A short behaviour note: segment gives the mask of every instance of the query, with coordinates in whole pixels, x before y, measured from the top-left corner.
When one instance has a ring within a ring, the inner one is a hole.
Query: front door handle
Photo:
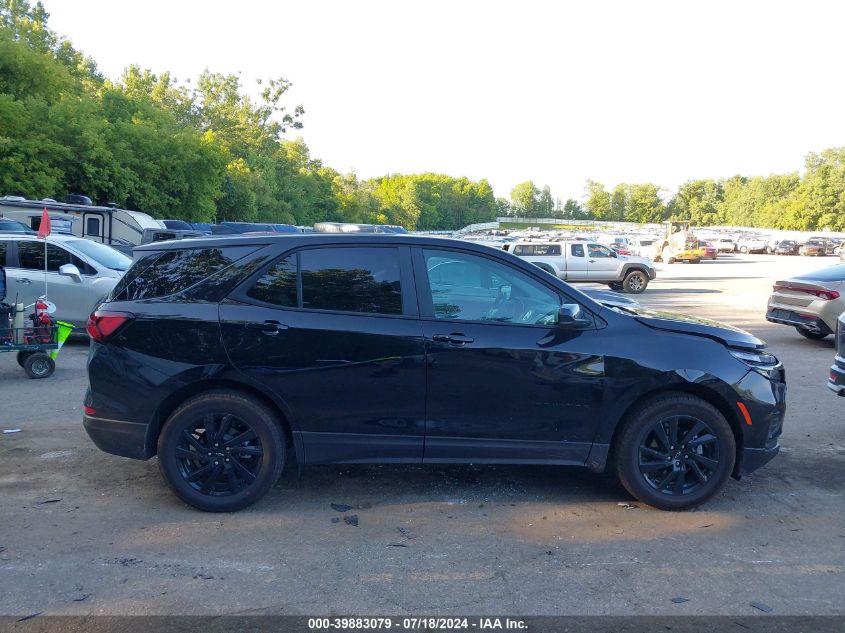
[[[267,320],[263,322],[251,322],[246,324],[247,329],[260,331],[263,335],[274,336],[280,331],[288,329],[288,326],[274,320]]]
[[[432,340],[436,342],[449,343],[456,346],[460,346],[465,344],[474,342],[473,337],[466,336],[461,333],[452,333],[450,334],[438,334],[432,336]]]
[[[32,283],[30,279],[24,278],[18,278],[16,283],[30,284]]]

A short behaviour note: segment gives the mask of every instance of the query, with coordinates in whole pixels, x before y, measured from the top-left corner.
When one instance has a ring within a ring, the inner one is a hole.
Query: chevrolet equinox
[[[177,497],[203,511],[235,511],[258,501],[280,477],[286,460],[293,457],[299,465],[338,463],[441,463],[580,465],[596,471],[612,471],[632,496],[659,509],[678,510],[701,504],[719,491],[729,477],[749,473],[777,455],[785,405],[784,368],[759,339],[739,329],[694,317],[602,305],[531,264],[503,251],[459,241],[415,236],[320,234],[217,237],[149,244],[136,249],[134,264],[90,318],[89,386],[84,403],[84,427],[97,446],[106,452],[137,459],[157,457],[163,477]]]

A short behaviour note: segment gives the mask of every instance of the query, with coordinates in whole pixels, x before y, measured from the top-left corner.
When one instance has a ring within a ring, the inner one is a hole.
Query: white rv
[[[37,200],[30,200],[17,196],[0,196],[0,216],[21,222],[35,230],[39,228],[43,211],[46,207],[51,220],[52,233],[73,235],[110,245],[122,250],[130,250],[134,246],[141,244],[145,229],[160,229],[164,226],[146,213],[110,207],[94,206],[88,198],[83,196],[68,196],[65,202],[57,202],[51,199]]]

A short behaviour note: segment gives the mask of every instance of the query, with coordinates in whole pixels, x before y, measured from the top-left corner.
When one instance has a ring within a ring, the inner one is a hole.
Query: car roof
[[[30,233],[6,232],[0,232],[0,239],[31,240],[40,240],[35,232]],[[57,241],[61,242],[66,241],[74,241],[84,239],[73,235],[57,234],[52,234],[48,236],[48,241]]]
[[[133,248],[136,252],[209,248],[234,246],[284,244],[293,247],[315,245],[335,245],[368,244],[407,246],[449,246],[465,248],[469,250],[505,252],[498,249],[468,241],[432,236],[415,236],[403,234],[357,233],[258,233],[254,234],[243,234],[212,236],[187,240],[175,240],[150,243]]]

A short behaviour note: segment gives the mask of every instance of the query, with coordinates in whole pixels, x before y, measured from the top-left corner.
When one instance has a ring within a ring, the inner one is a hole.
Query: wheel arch
[[[678,393],[696,396],[715,407],[726,419],[734,435],[736,451],[733,476],[737,478],[740,471],[744,445],[742,430],[739,414],[723,395],[712,389],[697,383],[676,383],[666,385],[646,392],[640,395],[621,412],[614,427],[610,441],[608,454],[604,470],[612,468],[615,460],[618,440],[622,433],[626,420],[633,410],[648,400],[660,395]]]
[[[256,387],[232,380],[220,379],[211,379],[202,381],[189,383],[169,394],[161,403],[151,417],[147,430],[145,441],[145,453],[148,458],[156,455],[158,438],[165,422],[180,405],[190,398],[205,393],[222,390],[237,392],[258,400],[277,415],[287,446],[293,447],[298,464],[302,464],[304,460],[304,450],[298,438],[298,434],[294,434],[290,421],[291,417],[284,407],[269,395]]]

